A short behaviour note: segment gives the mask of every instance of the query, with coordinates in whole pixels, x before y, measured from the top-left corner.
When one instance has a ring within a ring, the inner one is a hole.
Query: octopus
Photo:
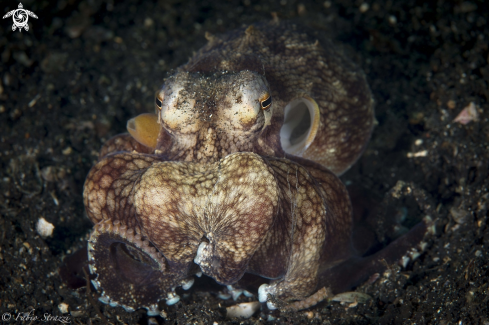
[[[249,287],[269,309],[300,310],[314,305],[331,294],[354,286],[385,265],[378,261],[397,262],[422,240],[428,226],[425,222],[375,255],[359,257],[352,244],[354,220],[348,191],[338,176],[352,166],[365,149],[374,127],[374,102],[363,72],[323,37],[293,23],[258,23],[220,36],[205,34],[208,42],[184,65],[167,78],[155,97],[155,113],[143,114],[127,121],[128,133],[118,135],[106,142],[101,150],[98,161],[86,178],[83,197],[87,215],[94,225],[85,253],[93,285],[100,295],[99,301],[131,311],[145,307],[150,315],[158,315],[160,300],[172,305],[180,300],[177,289],[187,290],[203,274],[226,286],[230,292],[250,294]]]

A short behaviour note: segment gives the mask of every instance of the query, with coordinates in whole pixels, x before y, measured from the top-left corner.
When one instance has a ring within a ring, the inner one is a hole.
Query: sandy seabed
[[[106,2],[94,1],[24,1],[24,8],[33,11],[39,19],[29,18],[29,31],[13,32],[11,18],[3,20],[0,26],[0,288],[0,312],[5,323],[38,323],[48,315],[50,322],[70,321],[75,324],[119,323],[132,324],[225,324],[229,323],[258,324],[267,323],[267,314],[259,312],[244,322],[225,319],[225,307],[234,303],[219,299],[203,285],[197,286],[176,305],[164,308],[166,319],[160,317],[148,318],[144,310],[129,313],[88,299],[86,287],[73,292],[62,284],[56,271],[64,257],[82,246],[90,231],[91,224],[85,215],[82,199],[83,182],[103,142],[124,129],[128,118],[153,110],[154,94],[167,74],[183,63],[206,42],[204,32],[221,33],[255,22],[270,20],[273,12],[281,19],[294,19],[326,34],[364,70],[376,101],[377,126],[364,156],[341,179],[383,197],[400,181],[412,184],[427,193],[433,219],[437,219],[437,232],[422,255],[405,269],[394,268],[375,282],[357,289],[373,297],[368,303],[352,305],[326,301],[307,311],[282,314],[275,322],[282,324],[489,324],[489,231],[488,220],[489,96],[488,2],[482,1],[289,1],[247,1],[212,1]],[[41,217],[55,226],[53,234],[45,239],[38,235],[35,226]],[[423,217],[425,211],[408,206],[406,226]],[[471,121],[465,124],[454,121],[458,114],[473,102]],[[17,7],[17,1],[2,2],[3,15]]]

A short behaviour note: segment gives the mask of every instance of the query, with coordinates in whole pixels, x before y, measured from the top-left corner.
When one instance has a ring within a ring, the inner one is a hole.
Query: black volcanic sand
[[[30,317],[65,316],[74,324],[101,324],[103,316],[111,324],[177,323],[182,324],[266,323],[267,315],[263,311],[242,322],[226,320],[224,307],[234,303],[218,299],[214,291],[204,291],[205,285],[197,286],[175,306],[161,305],[168,317],[148,318],[144,310],[129,313],[99,303],[92,287],[88,300],[86,287],[73,292],[62,285],[57,270],[63,258],[81,247],[92,229],[82,204],[82,189],[85,178],[103,142],[124,130],[128,118],[153,110],[154,94],[167,74],[183,63],[205,42],[204,32],[220,33],[258,21],[270,20],[274,11],[280,19],[296,19],[329,36],[365,71],[376,101],[376,116],[378,123],[368,148],[361,160],[341,179],[389,202],[392,188],[401,181],[423,193],[423,203],[407,197],[388,203],[408,212],[404,224],[409,227],[428,214],[437,221],[437,233],[429,242],[425,253],[405,269],[393,267],[372,284],[364,285],[357,289],[373,297],[367,304],[323,303],[309,310],[281,315],[276,322],[287,324],[318,323],[333,324],[489,324],[489,233],[488,218],[489,96],[488,4],[483,1],[341,1],[279,1],[269,4],[264,1],[192,1],[126,2],[115,5],[90,1],[70,1],[23,1],[24,7],[36,13],[39,19],[29,18],[30,31],[12,32],[12,19],[2,20],[0,32],[0,165],[0,258],[1,314],[16,317],[19,313],[34,310]],[[479,118],[465,125],[453,121],[472,101],[475,105]],[[55,226],[53,235],[43,240],[36,232],[36,222],[41,216]],[[2,15],[17,7],[17,1],[2,2]],[[58,306],[67,303],[68,313],[63,315]]]

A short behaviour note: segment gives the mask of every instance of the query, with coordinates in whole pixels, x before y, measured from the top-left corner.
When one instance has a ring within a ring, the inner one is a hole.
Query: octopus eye
[[[159,99],[157,94],[155,101],[158,108],[160,111],[162,108],[162,99]]]
[[[159,93],[156,93],[156,98],[155,100],[156,104],[156,108],[157,106],[160,111],[163,106],[163,95],[160,91]]]
[[[269,93],[266,93],[260,100],[261,107],[263,110],[267,110],[271,106],[272,102],[272,99]]]

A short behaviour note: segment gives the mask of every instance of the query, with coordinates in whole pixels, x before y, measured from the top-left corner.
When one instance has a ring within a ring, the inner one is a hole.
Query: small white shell
[[[237,305],[231,306],[226,308],[227,312],[227,317],[230,318],[249,318],[259,309],[261,304],[257,301],[252,301],[254,302],[241,303]]]
[[[58,306],[59,311],[63,314],[68,313],[69,304],[68,306],[68,304],[63,302],[64,303],[60,303]]]
[[[359,292],[345,292],[336,295],[330,300],[341,302],[346,302],[351,303],[356,302],[361,303],[365,303],[369,300],[372,299],[369,295]]]
[[[38,221],[36,227],[36,229],[38,233],[41,237],[46,238],[52,236],[53,231],[55,227],[54,226],[54,225],[45,220],[42,216]]]

